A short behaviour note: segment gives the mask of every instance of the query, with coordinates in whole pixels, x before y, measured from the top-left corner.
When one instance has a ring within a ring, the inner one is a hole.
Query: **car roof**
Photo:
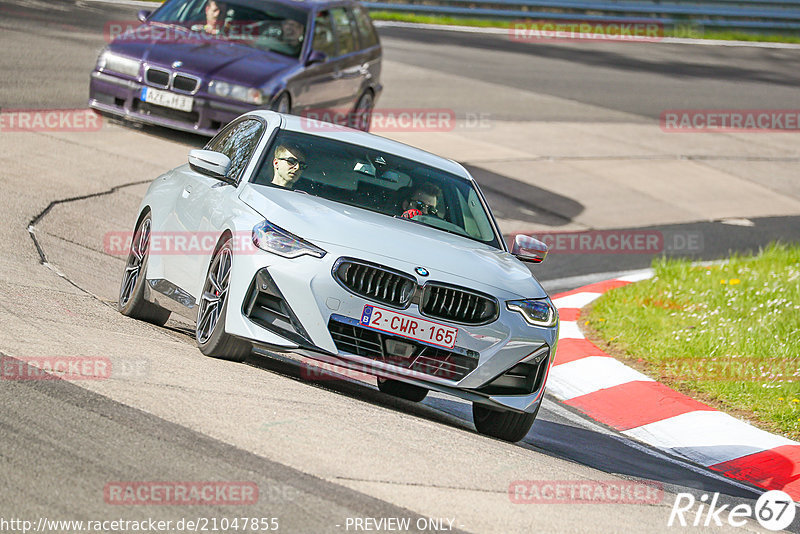
[[[283,119],[282,129],[310,134],[353,144],[361,145],[406,158],[427,165],[441,169],[468,180],[475,181],[469,173],[462,165],[454,161],[406,144],[373,134],[342,126],[319,127],[315,124],[328,124],[313,119],[292,115],[280,114],[273,111],[257,110],[247,114],[268,118],[271,116],[280,115]]]

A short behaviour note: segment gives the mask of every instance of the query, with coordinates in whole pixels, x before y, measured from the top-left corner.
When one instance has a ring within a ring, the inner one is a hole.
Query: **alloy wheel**
[[[226,242],[216,255],[209,269],[199,306],[196,336],[199,343],[204,344],[208,342],[218,324],[228,293],[230,275],[232,263],[232,252],[230,246],[230,242]]]
[[[132,297],[133,297],[137,281],[142,273],[142,268],[145,263],[149,246],[149,241],[151,230],[151,221],[149,217],[146,217],[134,236],[123,276],[123,281],[120,287],[119,303],[120,307],[126,306]]]

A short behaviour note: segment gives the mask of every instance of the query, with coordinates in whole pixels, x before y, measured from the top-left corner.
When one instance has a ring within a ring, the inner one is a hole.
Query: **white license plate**
[[[193,97],[174,93],[168,91],[164,91],[148,87],[143,87],[141,93],[141,100],[148,103],[188,112],[192,111],[193,101]]]
[[[404,337],[448,348],[454,347],[458,331],[456,328],[446,326],[430,321],[414,317],[371,305],[365,305],[363,309],[360,324],[372,328]]]

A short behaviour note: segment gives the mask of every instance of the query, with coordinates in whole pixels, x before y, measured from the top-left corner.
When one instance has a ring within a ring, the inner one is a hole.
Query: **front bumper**
[[[141,91],[146,85],[136,81],[125,79],[106,73],[95,71],[91,74],[89,106],[94,109],[130,120],[208,136],[213,136],[226,124],[240,115],[253,110],[254,106],[212,100],[199,93],[193,96],[193,109],[187,112],[147,103],[140,99]]]
[[[333,279],[332,268],[339,254],[328,254],[322,259],[303,257],[287,260],[265,253],[237,257],[234,262],[230,292],[231,302],[225,328],[229,334],[249,340],[257,346],[272,351],[287,351],[363,373],[400,380],[499,409],[531,413],[536,411],[542,399],[548,373],[555,354],[559,327],[532,327],[520,315],[501,306],[498,318],[489,324],[467,325],[437,321],[458,328],[455,347],[449,349],[364,327],[358,323],[365,305],[385,306],[350,292]],[[399,341],[416,347],[411,357],[392,356],[386,341]],[[398,312],[425,320],[415,303]],[[413,273],[407,266],[402,272]],[[517,295],[502,295],[510,299]],[[437,273],[430,273],[433,280]]]

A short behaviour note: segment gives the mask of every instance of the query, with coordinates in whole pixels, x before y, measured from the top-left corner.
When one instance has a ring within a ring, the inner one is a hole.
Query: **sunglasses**
[[[427,214],[433,215],[437,215],[437,208],[426,203],[420,200],[411,200],[410,205],[412,209],[417,209]]]
[[[293,157],[290,157],[286,158],[275,158],[281,160],[286,161],[289,166],[291,167],[298,166],[302,170],[306,169],[309,166],[304,162],[299,160]]]

